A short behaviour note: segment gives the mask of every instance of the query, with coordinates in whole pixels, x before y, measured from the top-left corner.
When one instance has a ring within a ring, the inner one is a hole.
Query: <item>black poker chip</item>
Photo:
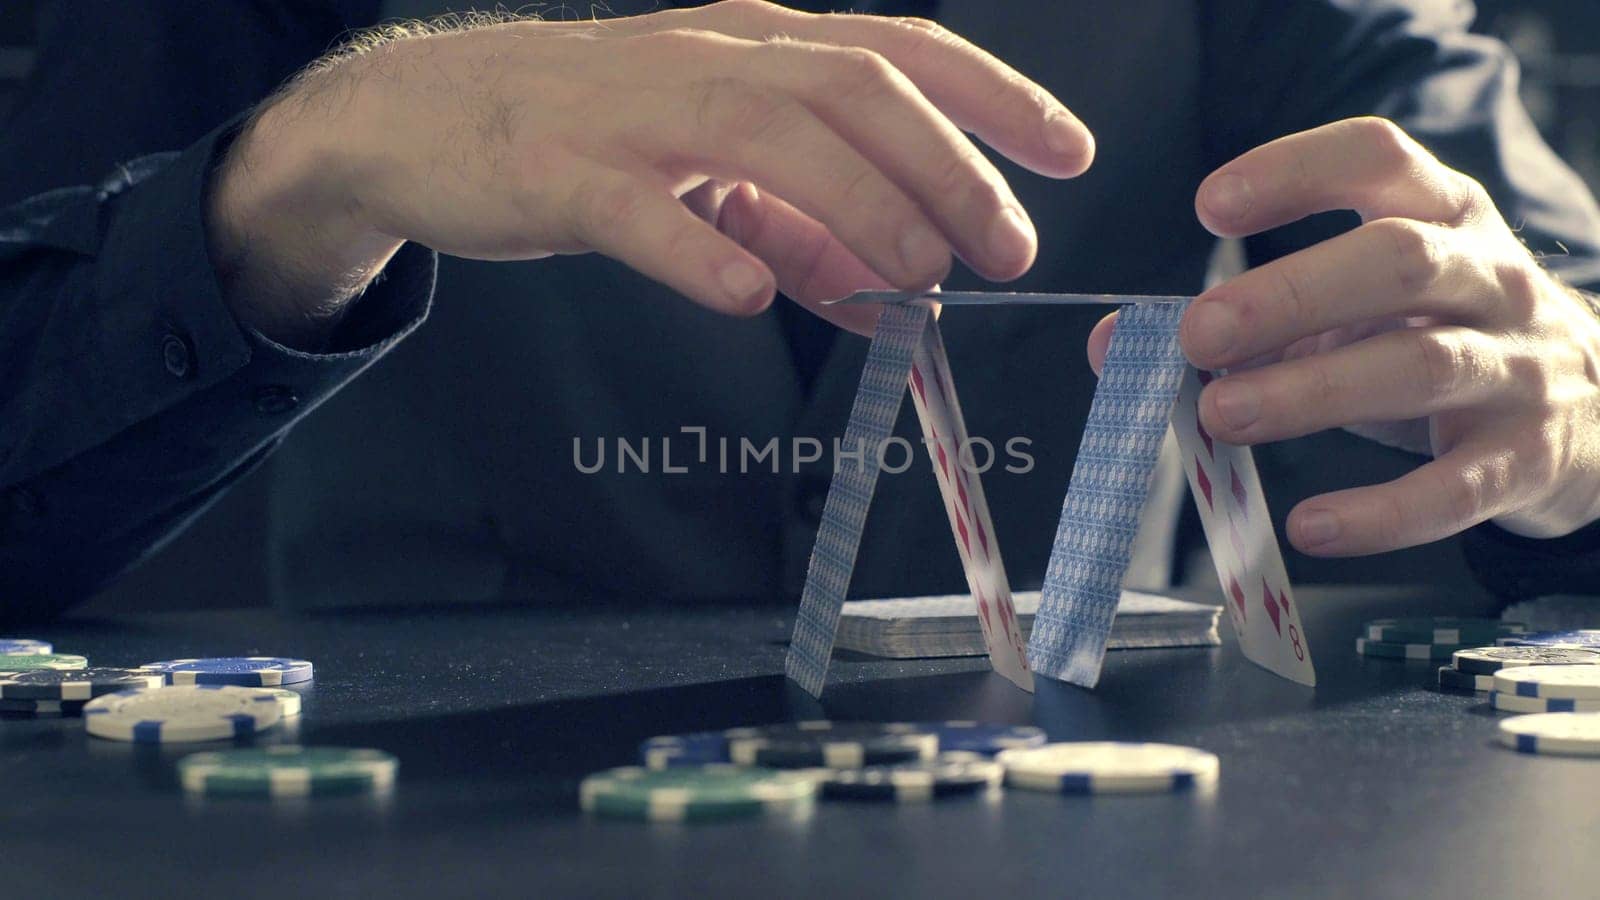
[[[130,688],[160,688],[165,678],[160,674],[135,669],[92,667],[83,669],[65,670],[43,669],[0,674],[0,700],[29,700],[84,701],[103,695]]]
[[[837,722],[824,719],[774,725],[731,729],[724,732],[731,761],[739,765],[779,768],[859,768],[863,766],[933,759],[938,753],[938,735],[920,726],[910,723]]]
[[[940,798],[971,795],[996,790],[1003,780],[1004,768],[990,757],[970,752],[949,752],[930,760],[885,765],[871,765],[856,769],[832,769],[821,783],[822,796],[831,799],[904,803],[925,802]]]

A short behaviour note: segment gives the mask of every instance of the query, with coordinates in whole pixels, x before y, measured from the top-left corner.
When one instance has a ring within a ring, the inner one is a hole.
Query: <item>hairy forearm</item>
[[[206,205],[208,248],[223,296],[239,322],[288,347],[309,351],[322,349],[349,305],[382,269],[404,241],[363,225],[350,180],[358,170],[341,147],[337,127],[340,96],[347,94],[355,77],[346,63],[312,70],[271,99],[248,121],[211,178]]]

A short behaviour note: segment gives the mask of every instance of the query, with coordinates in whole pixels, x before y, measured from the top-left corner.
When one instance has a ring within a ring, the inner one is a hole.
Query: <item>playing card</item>
[[[785,668],[787,676],[815,698],[821,695],[832,653],[839,619],[880,469],[875,454],[891,434],[904,395],[914,353],[932,313],[926,305],[885,305],[871,343],[842,444],[848,452],[863,454],[846,463],[837,460],[810,562]]]
[[[1109,346],[1076,459],[1044,579],[1041,603],[1028,644],[1028,658],[1034,673],[1090,688],[1097,683],[1118,601],[1179,384],[1187,366],[1177,341],[1177,328],[1186,306],[1149,304],[1123,307]]]
[[[1186,296],[1067,293],[994,292],[986,291],[943,291],[923,293],[871,290],[861,291],[839,299],[826,302],[830,305],[885,304],[903,304],[923,300],[935,300],[944,305],[987,306],[1033,305],[1077,306],[1082,305],[1182,304],[1193,298]]]
[[[1199,392],[1212,376],[1187,368],[1170,421],[1184,459],[1184,467],[1225,597],[1225,604],[1243,653],[1253,662],[1288,679],[1310,686],[1316,682],[1307,642],[1250,448],[1223,443],[1205,431],[1198,418]]]
[[[1024,689],[1032,691],[1032,678],[1025,655],[1025,645],[977,467],[976,449],[971,444],[954,387],[937,319],[929,316],[917,346],[910,371],[910,390],[921,424],[925,442],[976,607],[977,616],[994,670]]]

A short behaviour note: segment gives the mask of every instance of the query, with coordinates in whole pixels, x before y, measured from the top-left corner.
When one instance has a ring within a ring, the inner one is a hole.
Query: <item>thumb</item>
[[[1114,312],[1107,315],[1098,322],[1092,330],[1087,341],[1087,353],[1088,361],[1095,374],[1099,376],[1102,370],[1117,317],[1118,313]]]

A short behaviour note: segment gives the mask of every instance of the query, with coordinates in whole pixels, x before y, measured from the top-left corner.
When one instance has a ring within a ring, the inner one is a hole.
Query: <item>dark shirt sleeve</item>
[[[326,354],[291,351],[236,323],[221,297],[207,252],[201,209],[208,178],[233,129],[225,125],[180,154],[147,157],[120,167],[98,186],[59,189],[0,212],[0,479],[0,621],[48,615],[92,592],[159,546],[262,458],[298,419],[385,352],[425,318],[436,262],[431,252],[408,244],[353,307]]]
[[[1208,147],[1213,168],[1268,140],[1353,116],[1378,115],[1390,118],[1450,166],[1470,175],[1485,186],[1505,218],[1551,271],[1575,286],[1593,289],[1600,284],[1600,216],[1591,193],[1540,137],[1517,96],[1518,69],[1507,47],[1492,39],[1468,33],[1473,5],[1452,0],[1211,0],[1205,7]],[[1488,588],[1507,599],[1556,592],[1600,592],[1600,527],[1591,527],[1557,541],[1520,540],[1487,523],[1466,533],[1464,547],[1472,570]],[[1317,216],[1246,241],[1249,262],[1254,266],[1321,241],[1358,224],[1351,213]]]

